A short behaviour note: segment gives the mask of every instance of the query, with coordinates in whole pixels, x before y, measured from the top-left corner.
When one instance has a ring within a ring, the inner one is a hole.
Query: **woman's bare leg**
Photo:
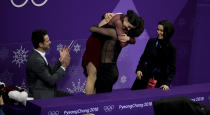
[[[91,62],[89,62],[88,65],[88,75],[86,85],[85,87],[85,91],[87,95],[91,94],[95,94],[95,89],[94,85],[95,87],[96,78],[97,70],[93,63]]]

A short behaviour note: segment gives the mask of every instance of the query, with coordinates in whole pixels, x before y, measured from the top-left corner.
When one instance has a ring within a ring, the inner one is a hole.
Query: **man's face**
[[[163,39],[164,29],[163,25],[158,25],[157,31],[158,35],[158,38]]]
[[[126,34],[130,29],[132,29],[136,27],[133,25],[128,21],[128,17],[125,17],[123,23],[123,29]]]
[[[49,49],[50,47],[51,42],[48,35],[46,34],[44,37],[44,42],[40,44],[40,46],[44,51],[45,49],[45,51]]]

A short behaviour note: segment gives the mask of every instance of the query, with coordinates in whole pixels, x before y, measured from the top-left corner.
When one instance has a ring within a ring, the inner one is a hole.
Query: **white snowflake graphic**
[[[81,45],[78,44],[78,42],[75,46],[74,44],[74,50],[73,51],[77,53],[79,50],[80,52]]]
[[[68,88],[67,87],[67,91],[71,94],[76,93],[85,93],[85,87],[86,81],[84,81],[81,85],[81,81],[82,80],[78,79],[77,86],[73,81],[72,84],[73,88],[72,89]]]
[[[127,77],[124,75],[123,75],[120,80],[121,83],[123,83],[127,82]]]
[[[19,69],[21,67],[19,66],[28,60],[26,59],[27,57],[28,50],[23,49],[21,45],[21,47],[19,50],[18,48],[16,52],[14,51],[13,50],[14,56],[13,55],[14,61],[13,59],[12,63],[16,62],[14,63],[18,64]]]
[[[61,43],[56,46],[57,47],[57,51],[60,51],[63,47],[63,45]]]

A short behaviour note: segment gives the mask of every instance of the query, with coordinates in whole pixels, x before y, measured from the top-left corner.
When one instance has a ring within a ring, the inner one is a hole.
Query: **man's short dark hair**
[[[36,30],[32,32],[32,42],[35,49],[39,47],[39,43],[43,43],[44,41],[44,37],[47,33],[47,31],[43,29],[38,29],[40,30]]]
[[[137,37],[143,32],[144,28],[144,22],[143,18],[139,16],[132,10],[128,10],[126,16],[127,18],[128,16],[128,21],[134,26],[136,27],[128,31],[128,36],[133,37]]]

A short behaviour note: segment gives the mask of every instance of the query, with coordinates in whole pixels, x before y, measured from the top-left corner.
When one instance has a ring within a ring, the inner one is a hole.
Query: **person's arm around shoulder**
[[[104,26],[105,25],[110,22],[111,19],[118,14],[123,14],[121,13],[107,13],[104,15],[104,19],[97,25],[100,27]]]
[[[93,32],[107,36],[108,36],[114,39],[117,39],[117,35],[115,29],[111,28],[107,28],[94,26],[91,26],[90,29],[91,32]]]

